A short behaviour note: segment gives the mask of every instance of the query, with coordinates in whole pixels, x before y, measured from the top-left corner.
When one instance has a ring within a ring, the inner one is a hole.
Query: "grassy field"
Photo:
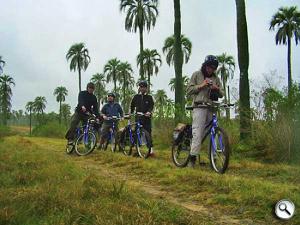
[[[283,224],[273,216],[273,208],[277,201],[284,198],[290,198],[295,204],[297,209],[300,205],[300,167],[281,164],[265,164],[245,159],[231,159],[228,172],[224,175],[218,175],[211,170],[208,164],[193,170],[188,168],[180,169],[173,165],[170,158],[170,149],[156,149],[156,158],[145,160],[125,156],[119,153],[96,151],[86,157],[78,157],[74,155],[65,155],[64,150],[65,141],[61,139],[24,137],[25,136],[9,136],[0,141],[0,224]],[[287,224],[300,224],[300,215],[296,214]]]

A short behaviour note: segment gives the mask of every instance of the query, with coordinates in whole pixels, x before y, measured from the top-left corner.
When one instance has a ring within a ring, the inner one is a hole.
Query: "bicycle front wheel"
[[[132,154],[132,149],[133,145],[132,145],[129,132],[126,130],[124,130],[121,134],[119,145],[119,149],[124,153],[124,155],[128,156]]]
[[[147,130],[143,129],[140,129],[140,133],[136,135],[136,149],[138,153],[138,155],[142,158],[147,158],[149,155],[151,147],[150,144],[150,135]]]
[[[172,147],[172,159],[174,163],[177,167],[184,167],[187,165],[191,148],[191,140],[193,140],[185,135],[184,135],[179,143],[177,144],[174,143]]]
[[[92,132],[90,131],[86,134],[81,134],[77,139],[75,143],[75,149],[76,153],[80,156],[84,156],[90,154],[94,149],[96,145],[97,140],[96,139],[96,135]]]
[[[209,157],[211,166],[217,173],[221,173],[221,174],[225,173],[229,163],[229,155],[230,151],[229,146],[229,142],[228,137],[226,133],[222,128],[216,127],[215,132],[213,136],[211,136],[209,151]]]

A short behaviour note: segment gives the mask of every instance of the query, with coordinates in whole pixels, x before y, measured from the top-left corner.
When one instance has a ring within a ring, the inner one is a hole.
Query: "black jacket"
[[[81,107],[84,106],[90,113],[94,113],[97,116],[99,116],[99,112],[97,100],[96,96],[93,94],[88,93],[88,91],[84,90],[86,91],[81,91],[78,96],[78,104],[76,108],[76,110],[78,113],[82,113]]]
[[[131,113],[137,112],[141,112],[145,113],[148,112],[152,112],[154,107],[154,102],[152,96],[147,94],[145,95],[140,94],[136,94],[133,98],[131,102]]]

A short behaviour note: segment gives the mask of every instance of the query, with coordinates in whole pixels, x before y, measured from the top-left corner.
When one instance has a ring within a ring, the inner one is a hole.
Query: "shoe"
[[[191,168],[195,168],[196,159],[197,157],[193,155],[190,155],[189,157],[189,161],[187,167]]]
[[[73,140],[68,140],[67,143],[67,145],[73,145],[73,143],[74,145]]]
[[[150,152],[148,155],[148,157],[155,157],[155,156],[154,152]]]

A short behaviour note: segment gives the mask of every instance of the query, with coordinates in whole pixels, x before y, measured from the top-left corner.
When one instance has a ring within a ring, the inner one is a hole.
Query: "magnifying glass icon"
[[[289,215],[291,215],[291,214],[287,209],[287,205],[284,203],[280,203],[279,208],[280,211],[284,211],[285,212]]]

